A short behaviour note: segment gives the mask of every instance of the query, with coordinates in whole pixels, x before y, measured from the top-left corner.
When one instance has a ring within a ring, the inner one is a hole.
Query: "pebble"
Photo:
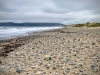
[[[55,70],[59,68],[57,66],[53,66],[52,70],[53,69]]]
[[[71,30],[68,29],[62,30],[67,32],[69,30],[69,32],[73,31],[77,32],[78,33],[64,33],[62,34],[58,31],[56,31],[60,33],[53,34],[55,33],[50,32],[50,35],[46,33],[45,34],[45,37],[33,39],[32,40],[28,38],[27,38],[28,40],[26,44],[20,47],[14,51],[9,54],[6,58],[2,57],[0,57],[0,73],[3,72],[8,72],[8,71],[12,73],[16,71],[17,75],[22,74],[20,73],[27,75],[72,75],[70,74],[74,75],[75,72],[75,75],[89,75],[93,73],[97,74],[100,73],[99,64],[100,59],[99,61],[100,55],[99,56],[100,47],[98,46],[100,43],[100,38],[99,40],[100,33],[100,29],[99,31],[95,29],[97,31],[98,35],[95,34],[93,32],[93,35],[91,29],[86,28],[86,29],[81,28],[85,31],[82,31],[79,27],[80,31],[77,31],[77,28]],[[89,37],[88,37],[84,34],[88,34]],[[18,67],[18,69],[15,68]],[[23,69],[24,67],[25,69],[25,70]],[[44,35],[44,34],[40,34],[43,35]],[[95,35],[96,35],[96,39],[95,36]],[[55,38],[58,37],[60,38]],[[2,49],[1,47],[0,50]],[[94,39],[93,37],[94,35]],[[26,72],[27,70],[27,74]],[[96,43],[95,41],[96,40]],[[86,58],[88,59],[85,59]],[[3,66],[4,65],[6,66]],[[49,73],[51,74],[48,74]]]
[[[68,70],[66,71],[64,71],[63,74],[66,75],[71,71]]]
[[[71,70],[72,68],[73,67],[68,67],[67,70]]]
[[[16,69],[16,72],[21,73],[23,72],[23,69]]]
[[[15,53],[15,56],[20,56],[20,53]]]
[[[31,66],[32,69],[36,68],[36,66]]]
[[[96,66],[97,65],[91,65],[91,67],[93,70]]]
[[[69,65],[76,65],[76,62],[70,62]]]
[[[56,75],[59,75],[57,72]]]
[[[42,73],[43,72],[40,71],[36,72],[36,75],[42,75]]]
[[[86,74],[81,74],[84,75],[88,75]]]
[[[47,63],[46,68],[49,69],[51,65],[49,63],[48,65]]]
[[[82,72],[84,71],[80,69],[79,71]]]

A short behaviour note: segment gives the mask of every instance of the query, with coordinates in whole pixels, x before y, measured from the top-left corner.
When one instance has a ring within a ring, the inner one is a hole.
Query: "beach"
[[[59,29],[50,31],[46,31],[33,34],[31,32],[30,36],[22,37],[17,38],[9,40],[0,40],[0,75],[100,75],[100,27],[76,27],[66,26],[66,27]]]

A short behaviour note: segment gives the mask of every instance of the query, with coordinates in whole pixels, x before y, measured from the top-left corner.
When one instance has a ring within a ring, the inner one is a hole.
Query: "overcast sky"
[[[57,22],[67,24],[81,23],[88,22],[88,21],[91,22],[100,22],[100,0],[0,0],[0,22]]]

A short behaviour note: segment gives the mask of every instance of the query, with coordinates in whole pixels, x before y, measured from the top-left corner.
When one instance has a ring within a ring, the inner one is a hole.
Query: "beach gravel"
[[[0,43],[0,75],[100,75],[100,27],[91,28],[83,27],[72,27],[68,26],[61,29],[51,31],[41,32],[34,35],[32,33],[31,35],[26,37],[13,39],[10,41],[8,41]]]

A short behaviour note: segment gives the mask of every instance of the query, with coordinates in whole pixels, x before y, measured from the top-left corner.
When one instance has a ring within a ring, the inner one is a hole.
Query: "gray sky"
[[[91,22],[100,22],[100,0],[0,0],[0,22],[57,22],[67,24],[81,23],[88,22],[88,21]]]

